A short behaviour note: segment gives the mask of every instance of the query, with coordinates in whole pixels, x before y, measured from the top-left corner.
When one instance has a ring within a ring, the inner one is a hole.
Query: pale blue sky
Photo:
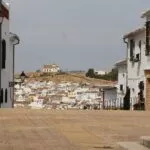
[[[115,62],[125,57],[126,50],[122,38],[125,33],[144,24],[144,20],[140,18],[142,12],[150,7],[150,0],[12,0],[11,5],[11,31],[19,35],[21,40],[20,45],[16,47],[16,72],[24,70],[29,71],[39,69],[43,64],[54,63],[59,64],[62,69],[77,70],[86,70],[89,68],[104,69],[112,67]]]

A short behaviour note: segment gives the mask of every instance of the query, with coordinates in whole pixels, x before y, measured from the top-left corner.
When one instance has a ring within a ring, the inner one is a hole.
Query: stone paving
[[[116,149],[116,143],[120,141],[134,141],[138,140],[140,136],[146,136],[150,135],[150,112],[136,112],[128,111],[130,112],[120,111],[79,111],[73,110],[63,111],[41,110],[15,109],[14,110],[8,109],[0,109],[0,150],[96,150],[101,149],[103,150]]]

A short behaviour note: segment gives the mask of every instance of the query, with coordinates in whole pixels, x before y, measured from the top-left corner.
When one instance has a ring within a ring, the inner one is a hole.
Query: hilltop
[[[33,81],[52,81],[56,83],[59,83],[63,81],[66,82],[70,82],[81,83],[85,84],[83,83],[96,84],[112,84],[115,82],[105,80],[99,79],[90,78],[85,76],[85,73],[64,73],[50,74],[46,74],[34,72],[30,73],[32,72],[28,73],[27,74],[28,78],[27,79],[28,82]]]

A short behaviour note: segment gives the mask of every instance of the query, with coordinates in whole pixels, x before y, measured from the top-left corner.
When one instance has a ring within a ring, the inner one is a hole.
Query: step
[[[149,148],[150,148],[150,136],[142,136],[140,139],[140,143],[145,146]]]
[[[137,142],[119,142],[118,144],[120,149],[123,150],[150,150],[149,148],[145,147]]]

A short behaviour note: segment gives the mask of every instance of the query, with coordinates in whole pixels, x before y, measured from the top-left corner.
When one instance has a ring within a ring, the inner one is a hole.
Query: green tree
[[[90,68],[86,74],[86,77],[95,78],[95,74],[94,69]]]
[[[113,81],[117,81],[118,79],[118,69],[117,68],[113,68],[111,72],[109,74],[111,80]]]
[[[35,71],[37,72],[35,73],[40,73],[42,71],[39,69]]]
[[[86,72],[86,77],[94,78],[99,79],[107,80],[112,81],[117,81],[118,77],[118,72],[117,68],[113,68],[112,71],[104,75],[96,75],[94,71],[94,69],[89,69],[87,73]]]

